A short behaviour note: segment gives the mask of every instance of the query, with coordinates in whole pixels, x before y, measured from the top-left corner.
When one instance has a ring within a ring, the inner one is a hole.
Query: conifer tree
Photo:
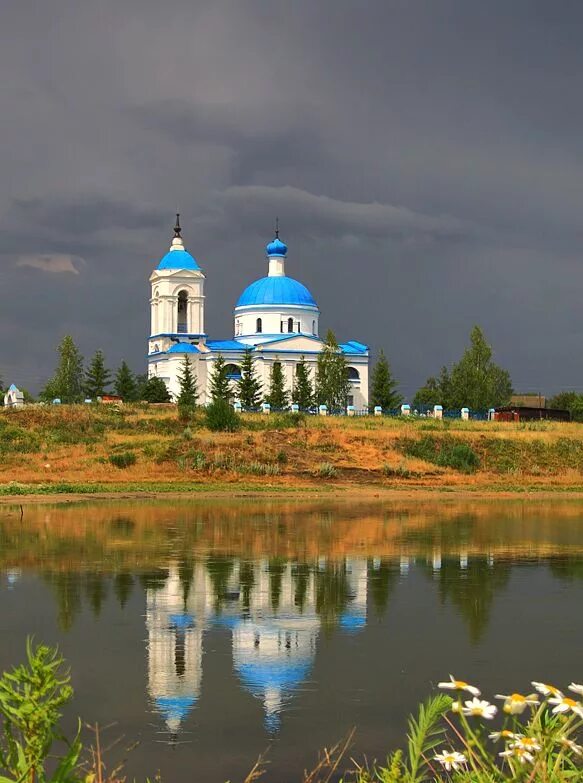
[[[138,399],[152,403],[166,403],[172,401],[166,384],[162,378],[154,376],[137,385],[139,388]]]
[[[243,407],[249,410],[258,410],[261,401],[262,383],[257,377],[255,369],[255,362],[251,347],[245,350],[241,366],[241,377],[238,383],[238,396]]]
[[[131,402],[136,401],[138,397],[136,380],[134,375],[125,361],[122,362],[116,373],[114,381],[114,386],[116,394],[121,397],[124,402]]]
[[[300,410],[307,410],[312,407],[314,400],[314,393],[309,371],[305,361],[305,357],[301,355],[300,360],[296,367],[296,377],[294,387],[292,394],[292,401],[298,405]]]
[[[233,392],[230,381],[228,377],[227,370],[223,356],[219,354],[216,359],[210,376],[210,393],[212,401],[221,400],[229,402],[233,396]]]
[[[266,402],[270,404],[271,408],[275,410],[287,410],[289,402],[289,394],[285,387],[285,380],[281,362],[276,359],[272,366],[270,376],[270,386],[269,393],[266,397]]]
[[[85,395],[93,400],[103,395],[111,382],[111,376],[110,372],[105,366],[105,360],[103,351],[97,349],[86,372],[85,381]]]
[[[315,393],[317,404],[325,404],[331,411],[345,408],[350,389],[350,385],[345,357],[340,348],[333,332],[329,329],[323,350],[318,354],[316,376],[316,389]]]
[[[382,349],[379,354],[378,360],[373,370],[371,382],[371,386],[370,407],[380,406],[384,411],[399,407],[402,401],[402,396],[396,391],[397,383],[391,372],[389,363]]]
[[[197,380],[192,367],[188,354],[184,354],[180,374],[178,378],[180,389],[180,393],[177,401],[180,406],[185,406],[190,408],[194,408],[197,402],[198,396]]]
[[[83,368],[83,358],[73,340],[71,336],[67,335],[63,339],[58,347],[59,363],[54,376],[47,383],[41,394],[41,398],[48,401],[58,398],[64,403],[79,403],[84,399],[83,388],[84,377]]]

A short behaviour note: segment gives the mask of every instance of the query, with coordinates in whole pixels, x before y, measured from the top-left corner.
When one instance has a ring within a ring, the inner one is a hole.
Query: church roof
[[[170,347],[166,353],[196,353],[196,354],[200,353],[199,349],[195,346],[190,343],[186,342],[179,342],[174,344]]]
[[[236,308],[243,307],[270,305],[291,305],[317,309],[317,304],[309,290],[304,285],[290,277],[282,276],[267,276],[253,282],[244,290],[236,304]]]
[[[166,697],[160,697],[156,698],[155,703],[157,708],[162,714],[167,721],[176,720],[183,720],[194,706],[196,702],[196,696],[170,696]]]
[[[179,270],[200,271],[200,268],[195,258],[185,250],[181,249],[172,249],[162,258],[158,265],[157,269],[162,270]]]

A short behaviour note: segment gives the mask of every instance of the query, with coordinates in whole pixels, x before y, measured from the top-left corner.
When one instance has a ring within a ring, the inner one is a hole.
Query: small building
[[[24,406],[24,396],[23,392],[18,389],[14,384],[11,384],[9,388],[4,397],[4,403],[5,407],[20,407]]]
[[[546,408],[546,397],[538,393],[527,393],[525,394],[513,394],[510,399],[509,406],[515,406],[531,408]]]
[[[540,420],[561,421],[571,421],[571,416],[570,411],[566,410],[527,406],[513,405],[498,407],[494,411],[494,420],[511,422]]]

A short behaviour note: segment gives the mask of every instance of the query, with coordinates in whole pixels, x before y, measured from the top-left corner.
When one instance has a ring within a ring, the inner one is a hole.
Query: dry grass
[[[125,406],[120,410],[90,406],[34,407],[0,413],[0,483],[47,484],[58,482],[107,485],[114,483],[170,484],[184,481],[251,483],[303,486],[334,482],[363,485],[429,487],[492,487],[496,488],[543,487],[571,488],[583,485],[583,425],[539,422],[531,424],[447,421],[394,418],[301,418],[252,415],[243,416],[243,428],[238,433],[212,433],[203,427],[201,415],[186,427],[179,422],[173,407],[141,406]],[[431,457],[432,449],[439,455],[445,446],[465,444],[478,457],[472,473],[444,465],[444,460]],[[110,463],[112,454],[135,454],[136,463],[120,469]],[[321,464],[331,467],[322,475]]]

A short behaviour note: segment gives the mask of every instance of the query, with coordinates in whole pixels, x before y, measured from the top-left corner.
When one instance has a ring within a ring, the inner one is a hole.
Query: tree
[[[492,348],[487,342],[480,327],[474,326],[470,335],[470,345],[463,355],[461,359],[452,369],[450,377],[450,406],[454,408],[468,407],[476,410],[492,408],[508,403],[512,393],[512,385],[509,373],[492,362]]]
[[[548,402],[548,407],[561,410],[568,410],[571,414],[573,420],[579,422],[583,421],[583,395],[573,391],[563,391],[551,398]]]
[[[227,373],[227,368],[223,357],[220,353],[214,363],[210,378],[210,393],[212,401],[221,400],[229,402],[233,395],[233,391]]]
[[[139,392],[139,399],[151,403],[163,403],[170,402],[171,398],[166,384],[162,378],[155,376],[153,376],[140,385]]]
[[[289,394],[285,387],[285,380],[281,363],[277,358],[272,365],[270,376],[270,386],[269,393],[266,397],[266,400],[274,410],[287,410],[289,402]]]
[[[62,403],[80,403],[84,398],[84,385],[83,358],[70,335],[65,335],[58,348],[59,362],[55,374],[47,383],[41,394],[41,398],[47,401],[51,401],[56,398],[60,399]]]
[[[115,375],[114,386],[116,394],[122,398],[126,402],[131,402],[136,401],[138,397],[136,380],[134,375],[125,361],[122,362]]]
[[[451,382],[448,369],[445,366],[441,369],[439,377],[429,377],[424,386],[419,389],[414,398],[413,403],[415,407],[420,407],[424,406],[431,407],[440,404],[445,408],[450,408],[451,388]]]
[[[292,392],[292,401],[298,405],[300,410],[307,410],[312,407],[314,400],[314,393],[309,371],[305,361],[305,357],[301,355],[300,360],[296,367],[296,376],[294,388]]]
[[[338,344],[333,332],[329,329],[323,350],[318,354],[316,376],[316,400],[319,405],[325,404],[330,411],[346,407],[348,395],[350,391],[350,385],[345,357]]]
[[[110,372],[105,366],[105,360],[103,352],[97,349],[92,359],[89,367],[86,372],[85,381],[85,393],[87,397],[94,400],[98,397],[102,397],[111,382],[111,376]]]
[[[397,387],[397,382],[392,375],[389,363],[383,351],[381,350],[376,364],[373,370],[371,382],[371,392],[370,405],[372,408],[378,406],[385,410],[397,408],[402,403],[402,396],[396,391]]]
[[[178,377],[180,392],[177,402],[181,406],[192,408],[196,406],[198,395],[197,381],[188,354],[184,354],[180,373]]]
[[[242,406],[249,410],[258,410],[261,401],[262,385],[256,374],[255,367],[255,361],[253,355],[253,349],[247,348],[244,353],[243,359],[241,363],[241,377],[238,383],[238,395]]]

